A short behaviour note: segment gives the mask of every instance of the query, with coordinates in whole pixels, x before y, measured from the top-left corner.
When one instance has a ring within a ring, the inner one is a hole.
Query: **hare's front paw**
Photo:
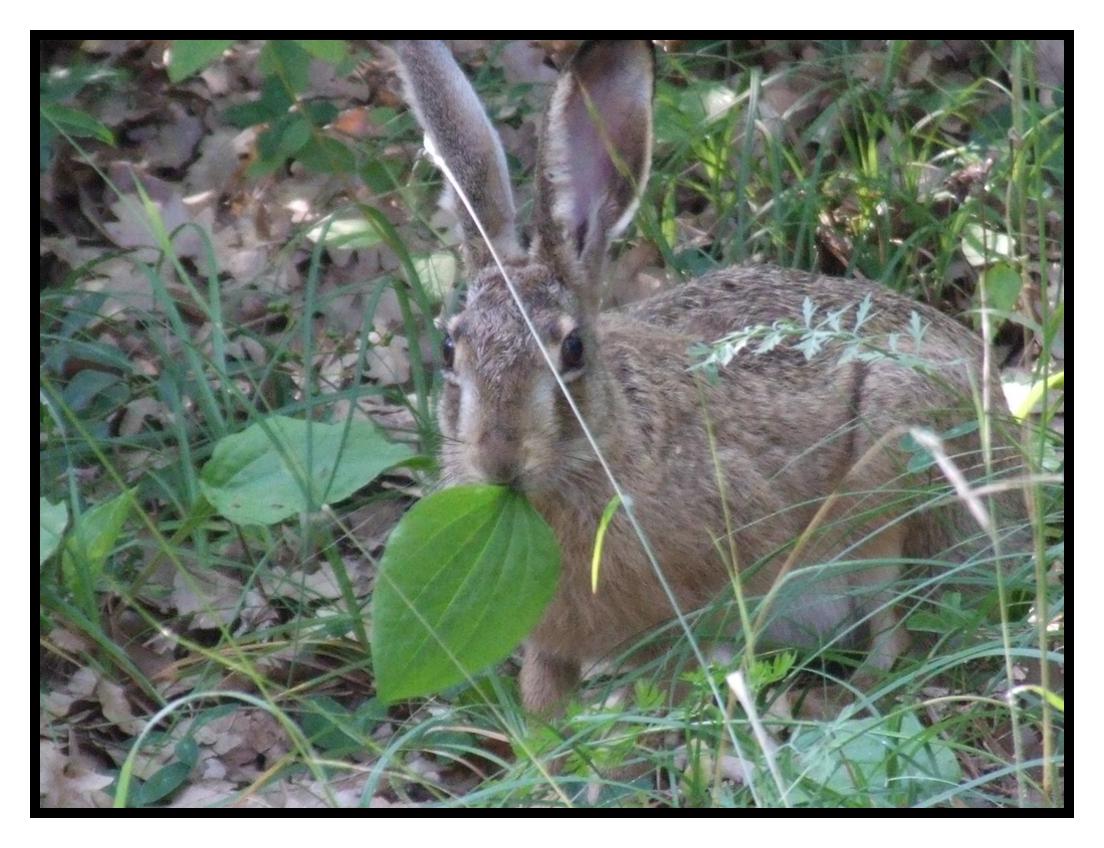
[[[523,705],[529,712],[546,717],[558,711],[574,691],[580,679],[580,663],[542,652],[530,646],[526,650],[520,676],[520,685]]]

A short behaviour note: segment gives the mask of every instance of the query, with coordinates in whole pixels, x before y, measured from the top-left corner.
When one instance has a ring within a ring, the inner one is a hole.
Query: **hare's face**
[[[573,495],[595,460],[541,350],[542,345],[597,438],[616,431],[608,401],[613,394],[598,349],[599,285],[609,245],[628,225],[647,179],[650,164],[654,51],[648,41],[616,40],[584,44],[564,70],[551,97],[538,147],[529,250],[521,242],[505,150],[476,94],[443,42],[403,41],[395,44],[406,96],[426,134],[426,147],[447,173],[463,234],[464,265],[473,279],[466,308],[445,325],[445,389],[440,405],[443,481],[446,485],[481,482],[511,485],[530,495]],[[541,343],[533,337],[491,257],[504,261]]]
[[[565,443],[579,436],[574,419],[509,290],[498,271],[490,268],[473,281],[464,310],[448,322],[442,351],[444,362],[444,391],[440,406],[440,422],[443,438],[443,472],[449,483],[485,483],[510,485],[531,493],[556,483]],[[594,342],[575,296],[552,276],[550,269],[537,263],[510,268],[510,276],[543,343],[565,383],[574,388],[585,377]]]

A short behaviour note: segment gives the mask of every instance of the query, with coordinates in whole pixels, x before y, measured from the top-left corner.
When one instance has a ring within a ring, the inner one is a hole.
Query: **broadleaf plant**
[[[40,498],[40,565],[53,555],[60,543],[68,522],[68,506],[63,502],[54,505],[46,498]]]
[[[72,530],[66,539],[62,554],[62,572],[64,584],[77,598],[87,613],[91,615],[96,608],[95,589],[118,537],[132,508],[133,492],[125,492],[108,501],[95,505],[74,519]]]
[[[372,606],[372,649],[378,697],[386,702],[430,694],[468,680],[491,665],[507,657],[538,622],[556,589],[560,564],[559,546],[550,527],[520,494],[501,486],[465,486],[446,489],[424,498],[409,511],[392,532],[380,568]]]
[[[317,510],[321,505],[339,502],[378,477],[383,471],[413,458],[414,452],[407,446],[389,441],[378,427],[365,420],[330,424],[274,415],[218,442],[211,458],[202,469],[200,483],[204,495],[220,514],[238,524],[271,525],[295,514]]]

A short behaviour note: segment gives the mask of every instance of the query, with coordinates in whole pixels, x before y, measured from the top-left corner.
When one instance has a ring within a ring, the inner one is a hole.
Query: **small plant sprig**
[[[803,302],[801,322],[790,319],[781,319],[770,324],[752,325],[729,334],[710,344],[696,343],[690,347],[690,355],[699,360],[689,368],[693,371],[702,371],[711,382],[717,379],[720,370],[728,366],[743,350],[748,349],[755,355],[763,355],[781,347],[799,351],[809,360],[821,353],[829,343],[841,343],[840,365],[856,360],[866,362],[893,359],[920,370],[930,370],[931,364],[901,347],[901,335],[907,335],[912,350],[920,350],[928,325],[916,311],[912,311],[906,334],[892,332],[884,336],[877,336],[878,345],[871,335],[861,333],[872,314],[872,298],[868,295],[855,306],[847,306],[830,311],[817,321],[818,306],[807,296]],[[855,313],[854,324],[849,330],[843,327],[844,318],[853,308]]]

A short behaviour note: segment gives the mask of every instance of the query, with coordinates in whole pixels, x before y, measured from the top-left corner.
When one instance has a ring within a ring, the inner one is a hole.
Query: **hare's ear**
[[[469,201],[501,258],[515,258],[522,253],[517,237],[514,204],[504,152],[500,140],[474,90],[443,42],[431,41],[399,41],[394,44],[407,99],[426,135],[427,147],[433,156],[442,158]],[[465,260],[473,271],[491,262],[489,252],[474,222],[450,187],[446,190],[462,223],[465,242]]]
[[[596,41],[583,44],[561,75],[549,105],[541,138],[535,212],[536,252],[543,258],[554,263],[567,280],[585,279],[594,290],[586,293],[589,299],[597,301],[596,285],[609,243],[627,226],[638,204],[650,167],[652,140],[652,100],[654,84],[654,51],[647,41]]]

